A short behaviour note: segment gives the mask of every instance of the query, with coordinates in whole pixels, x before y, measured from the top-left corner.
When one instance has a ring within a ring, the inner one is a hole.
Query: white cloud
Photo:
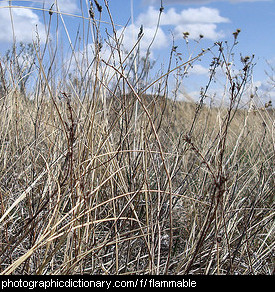
[[[79,10],[80,10],[78,6],[79,4],[79,0],[55,0],[57,1],[51,0],[44,0],[47,6],[47,10],[48,9],[52,6],[52,4],[56,2],[57,3],[53,6],[53,10],[57,10],[57,6],[59,11],[67,13],[72,13],[79,12]]]
[[[209,72],[209,68],[203,67],[203,66],[199,64],[196,64],[192,66],[188,72],[189,74],[200,75],[204,75],[208,76]]]
[[[189,32],[189,38],[193,38],[194,39],[199,37],[199,35],[203,35],[206,39],[216,40],[220,38],[224,37],[224,33],[220,31],[220,32],[215,29],[217,29],[217,25],[213,24],[187,24],[185,25],[179,25],[175,27],[175,31],[177,38],[181,37],[183,32]]]
[[[272,101],[274,107],[275,98],[275,94],[274,87],[269,81],[270,81],[267,77],[267,79],[261,81],[259,80],[253,82],[254,91],[257,91],[257,95],[259,99],[262,103],[262,105],[270,100]],[[254,89],[258,88],[257,89],[257,90]]]
[[[38,15],[34,13],[31,9],[27,8],[13,8],[11,10],[16,40],[20,42],[31,42],[36,36],[37,30],[41,41],[45,41],[46,35],[44,29],[43,30],[44,25],[40,21]],[[5,42],[9,42],[13,41],[13,33],[9,7],[7,8],[9,5],[7,1],[3,1],[0,6],[0,41]]]
[[[167,23],[172,23],[170,24],[176,23],[174,24],[183,23],[190,23],[194,24],[201,23],[219,23],[228,22],[228,19],[221,16],[220,15],[218,10],[213,8],[202,7],[198,8],[191,8],[184,10],[183,10],[179,13],[175,12],[173,8],[168,10],[167,15],[166,13]]]
[[[155,9],[153,6],[149,6],[149,7],[146,12],[140,14],[137,18],[137,19],[135,23],[138,25],[143,25],[146,27],[154,27],[157,25],[159,14],[159,10]]]
[[[18,42],[32,42],[32,40],[36,38],[37,31],[42,44],[46,39],[46,34],[45,30],[44,25],[40,20],[38,14],[34,13],[36,12],[30,8],[21,8],[15,7],[11,9],[14,28],[15,37]],[[0,41],[9,43],[13,41],[13,34],[9,5],[8,1],[3,1],[0,5]],[[45,8],[48,9],[55,3],[53,7],[54,11],[58,9],[59,11],[67,13],[74,13],[79,12],[79,0],[57,0],[56,2],[53,0],[45,0]],[[32,6],[37,8],[42,7],[41,2],[32,1]],[[13,6],[22,5],[17,3]]]
[[[189,32],[189,38],[196,39],[202,35],[207,39],[216,40],[224,36],[223,32],[218,30],[218,23],[225,23],[229,22],[229,19],[222,17],[217,9],[204,7],[188,9],[184,9],[180,11],[176,11],[173,7],[161,14],[158,30],[157,27],[159,18],[159,10],[152,6],[149,6],[147,10],[139,14],[133,24],[119,30],[117,35],[121,35],[122,42],[121,42],[125,50],[129,52],[135,44],[141,27],[143,28],[143,35],[139,45],[140,51],[142,56],[146,55],[147,50],[152,42],[151,51],[151,58],[154,58],[153,53],[158,49],[164,49],[172,45],[171,38],[171,30],[175,39],[183,39],[183,32]],[[206,72],[202,73],[202,67],[196,67],[193,71],[194,74],[206,74]],[[155,36],[156,30],[157,29],[157,33]]]
[[[229,22],[229,19],[222,17],[217,9],[204,7],[198,8],[191,8],[182,10],[178,12],[173,8],[163,12],[161,16],[160,27],[167,26],[172,26],[176,38],[182,38],[182,33],[188,31],[191,38],[198,38],[202,34],[206,38],[213,40],[216,40],[224,36],[223,31],[217,31],[217,23],[225,23]],[[152,6],[150,6],[146,12],[139,15],[136,22],[139,25],[144,25],[144,27],[154,28],[157,26],[159,11]]]
[[[137,41],[137,37],[140,31],[141,26],[134,24],[129,25],[125,30],[122,29],[118,31],[118,34],[122,33],[122,31],[124,31],[122,37],[123,41],[122,42],[124,48],[129,52],[133,47]],[[143,57],[146,53],[148,48],[154,37],[156,31],[156,27],[150,26],[145,26],[143,29],[143,34],[144,34],[139,44],[141,54]],[[168,38],[164,32],[160,27],[157,32],[156,36],[151,48],[154,49],[160,49],[165,47],[169,44],[168,39]]]

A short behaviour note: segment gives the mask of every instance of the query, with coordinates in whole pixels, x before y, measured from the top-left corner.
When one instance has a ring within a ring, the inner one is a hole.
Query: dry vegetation
[[[71,61],[77,64],[73,74],[68,74],[68,63],[60,61],[57,44],[48,39],[44,46],[35,41],[29,48],[24,47],[21,51],[15,46],[8,56],[1,58],[0,144],[0,273],[5,274],[214,274],[273,274],[274,231],[274,109],[238,109],[238,104],[244,93],[251,74],[252,58],[243,59],[239,74],[234,76],[229,63],[230,56],[221,43],[217,43],[208,51],[214,54],[209,84],[201,93],[199,103],[185,103],[168,99],[168,78],[181,78],[181,74],[173,74],[183,69],[187,71],[191,62],[209,52],[203,52],[193,59],[187,60],[174,71],[172,66],[154,79],[150,79],[150,59],[139,59],[138,40],[134,50],[127,55],[122,52],[121,41],[114,24],[109,27],[109,59],[102,60],[100,24],[94,17],[101,18],[103,8],[98,4],[90,7],[90,20],[94,57],[89,65],[84,52],[81,58],[75,54],[75,47],[71,47]],[[224,69],[229,106],[211,107],[203,104],[217,68]],[[34,56],[33,63],[22,58],[26,50]],[[28,90],[27,79],[33,80],[31,94]],[[237,44],[237,30],[232,48]],[[104,10],[108,14],[107,1]],[[56,15],[50,12],[50,20]]]

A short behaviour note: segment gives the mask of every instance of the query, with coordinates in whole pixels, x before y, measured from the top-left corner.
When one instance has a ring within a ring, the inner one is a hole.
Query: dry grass
[[[0,183],[0,270],[2,274],[230,274],[273,274],[274,227],[274,110],[260,110],[238,109],[238,102],[241,98],[249,81],[251,62],[243,61],[242,75],[234,77],[226,60],[222,44],[216,44],[216,53],[211,70],[222,66],[226,73],[229,107],[211,107],[203,106],[208,87],[201,94],[198,104],[173,101],[167,97],[168,87],[167,78],[182,67],[162,73],[162,78],[149,79],[146,72],[149,59],[138,62],[137,73],[145,84],[146,92],[141,90],[129,72],[133,71],[133,59],[124,55],[120,46],[120,39],[113,24],[109,60],[102,61],[100,50],[100,23],[91,18],[90,23],[94,40],[94,58],[87,72],[83,69],[86,61],[84,53],[73,76],[66,74],[67,63],[61,64],[55,58],[55,46],[48,41],[45,47],[33,44],[36,66],[31,73],[35,80],[31,96],[22,82],[26,76],[21,66],[11,67],[11,60],[16,60],[17,52],[13,51],[10,59],[2,58],[1,65],[3,72],[0,108]],[[102,13],[98,7],[96,12],[99,18]],[[65,73],[60,75],[59,65]],[[70,58],[76,57],[74,49]]]

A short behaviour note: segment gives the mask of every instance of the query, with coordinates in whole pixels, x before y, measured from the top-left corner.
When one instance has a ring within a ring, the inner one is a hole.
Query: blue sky
[[[268,98],[273,99],[273,105],[275,100],[274,87],[272,92],[265,71],[272,73],[266,62],[275,67],[275,0],[224,0],[218,1],[212,0],[162,0],[164,9],[162,15],[159,30],[152,48],[151,57],[164,66],[171,49],[173,35],[178,52],[182,53],[183,58],[188,57],[189,52],[198,53],[202,48],[206,49],[212,46],[214,42],[227,40],[232,43],[233,39],[232,33],[238,28],[242,30],[238,38],[239,43],[236,51],[236,60],[241,52],[245,56],[255,54],[254,83],[263,93],[268,92]],[[123,45],[129,51],[142,25],[145,33],[141,43],[141,50],[144,54],[154,35],[160,6],[160,0],[110,0],[109,4],[114,22],[119,25],[117,28],[120,32],[128,21],[128,27],[124,31]],[[12,12],[14,23],[14,29],[17,41],[32,42],[37,26],[42,42],[45,35],[43,23],[43,15],[40,10],[32,9],[42,7],[43,1],[11,1],[13,6],[23,6],[19,8],[14,8]],[[184,91],[194,96],[199,92],[201,86],[205,85],[208,79],[208,67],[210,60],[207,56],[202,62],[196,63],[190,74],[190,78],[184,87]],[[68,13],[81,16],[80,0],[58,0],[59,10],[65,13],[63,17],[72,40],[78,27],[82,22],[81,18],[65,15]],[[10,12],[8,8],[8,1],[0,1],[0,52],[3,57],[4,51],[12,44],[12,32],[10,18]],[[103,0],[97,0],[103,7],[102,19],[109,21]],[[187,49],[182,33],[189,31],[189,41]],[[82,1],[84,15],[88,16],[87,1]],[[52,0],[45,0],[44,8],[48,8],[56,1]],[[205,36],[198,44],[199,35]],[[57,10],[55,5],[52,10]],[[133,20],[131,17],[133,12]]]

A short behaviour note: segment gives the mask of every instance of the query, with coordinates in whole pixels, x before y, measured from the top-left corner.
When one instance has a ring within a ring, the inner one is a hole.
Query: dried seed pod
[[[103,12],[102,11],[102,7],[98,2],[97,0],[94,0],[96,6],[99,13]]]

